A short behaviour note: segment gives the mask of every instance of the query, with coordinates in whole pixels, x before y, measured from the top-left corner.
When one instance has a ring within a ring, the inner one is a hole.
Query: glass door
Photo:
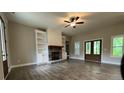
[[[86,41],[85,44],[85,60],[88,61],[97,62],[101,62],[101,54],[102,46],[101,48],[102,42],[102,40],[95,40],[91,41]]]

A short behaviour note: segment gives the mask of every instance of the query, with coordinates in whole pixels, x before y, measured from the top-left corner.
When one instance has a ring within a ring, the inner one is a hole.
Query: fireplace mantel
[[[49,29],[47,30],[48,40],[48,45],[51,46],[51,45],[56,46],[62,46],[62,32],[58,30],[53,29]]]

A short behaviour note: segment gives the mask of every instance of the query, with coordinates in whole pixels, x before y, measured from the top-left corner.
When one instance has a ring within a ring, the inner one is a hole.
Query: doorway
[[[69,59],[69,51],[70,53],[69,48],[69,41],[66,41],[66,49],[67,55],[67,59]]]
[[[3,68],[4,74],[4,78],[7,76],[8,72],[8,66],[7,53],[6,40],[5,27],[4,21],[3,21],[1,17],[0,18],[0,41],[1,43],[0,44],[2,48],[2,54]]]
[[[100,39],[98,40],[86,41],[85,44],[85,61],[89,61],[94,62],[101,63],[101,59],[102,47],[102,40]]]

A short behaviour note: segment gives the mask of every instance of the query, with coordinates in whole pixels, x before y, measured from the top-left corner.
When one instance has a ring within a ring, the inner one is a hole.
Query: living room
[[[1,38],[2,46],[1,61],[0,79],[19,80],[30,80],[34,79],[43,80],[72,80],[79,79],[77,80],[90,79],[104,79],[117,79],[115,80],[121,79],[120,70],[121,59],[123,54],[124,46],[124,17],[123,19],[124,13],[122,12],[117,13],[111,12],[101,12],[103,13],[97,12],[6,12],[0,13],[1,19]]]

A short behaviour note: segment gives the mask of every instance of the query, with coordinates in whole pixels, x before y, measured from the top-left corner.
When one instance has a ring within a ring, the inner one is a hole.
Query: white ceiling
[[[82,31],[82,32],[89,31],[95,29],[101,28],[107,26],[108,26],[122,22],[124,22],[124,13],[114,12],[115,13],[107,12],[109,13],[105,12],[92,12],[94,13],[88,12],[77,12],[79,13],[73,12],[17,12],[13,13],[11,12],[9,13],[5,13],[9,21],[11,21],[22,24],[29,26],[31,26],[37,28],[42,28],[46,29],[51,28],[49,29],[54,29],[62,31],[63,33],[72,36],[70,35],[74,35]],[[64,28],[65,24],[66,25],[68,24],[64,22],[64,20],[68,20],[69,17],[73,17],[71,16],[77,16],[81,17],[79,21],[83,21],[86,23],[82,24],[76,26],[78,27],[74,28],[70,27]]]

